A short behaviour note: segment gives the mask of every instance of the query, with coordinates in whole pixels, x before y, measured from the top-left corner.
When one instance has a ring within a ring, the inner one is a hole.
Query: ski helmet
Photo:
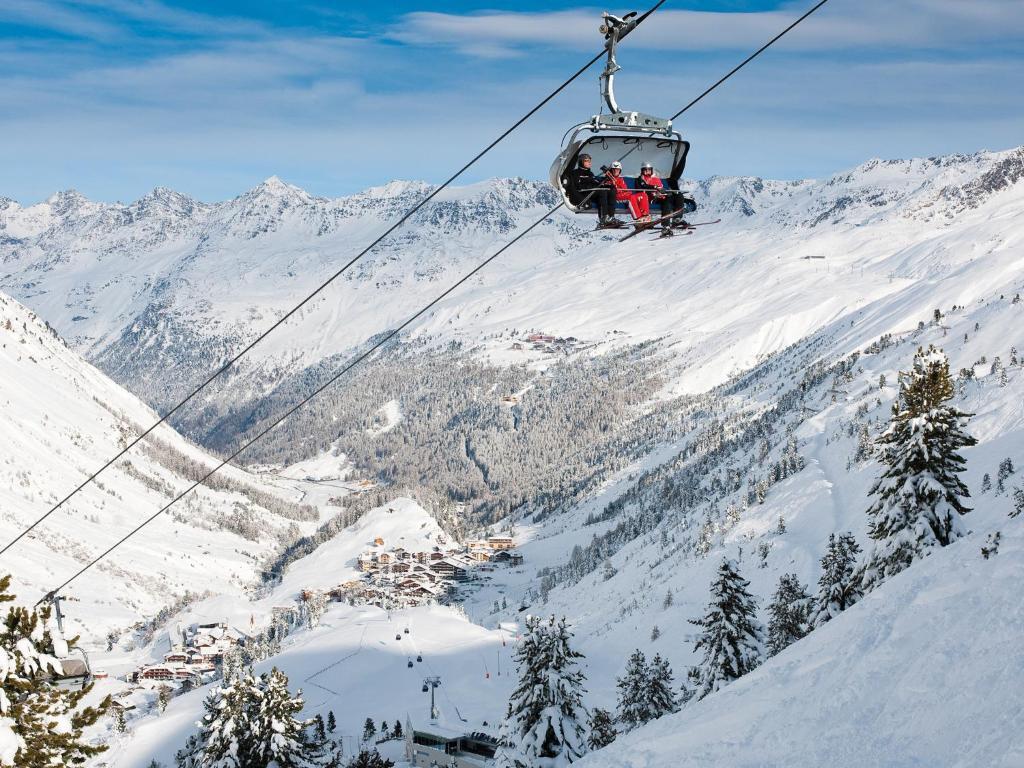
[[[641,166],[641,173],[646,170],[650,170],[653,174],[654,167],[652,163],[646,160]]]
[[[617,169],[622,170],[622,165],[620,161],[613,161],[610,165],[611,170],[612,169]]]

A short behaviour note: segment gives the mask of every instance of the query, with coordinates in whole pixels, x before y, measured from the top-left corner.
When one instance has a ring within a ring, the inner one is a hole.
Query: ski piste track
[[[361,252],[209,377],[206,381],[130,442],[119,452],[1,549],[0,556],[20,540],[171,416],[274,330],[285,322],[350,267],[397,229],[418,210],[532,116],[601,58],[606,52],[602,50],[446,181],[417,204]],[[324,384],[294,406],[184,491],[108,548],[90,560],[68,579],[39,599],[37,605],[51,598],[105,558],[112,552],[242,453],[352,369],[394,338],[405,328],[428,311],[562,207],[565,203],[559,203],[523,230],[501,248],[470,271],[437,297],[327,380]],[[825,4],[829,0],[820,0],[815,5],[676,113],[671,119],[676,119],[695,105]],[[660,8],[666,0],[659,1],[638,19],[634,28]]]

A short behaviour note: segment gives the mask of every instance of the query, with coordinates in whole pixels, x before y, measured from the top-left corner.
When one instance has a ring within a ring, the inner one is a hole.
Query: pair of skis
[[[652,231],[662,222],[673,218],[683,213],[683,210],[679,210],[644,223],[634,225],[635,229],[631,232],[620,238],[619,242],[623,242],[643,232]],[[688,223],[682,230],[682,234],[691,234],[698,227],[711,225],[720,223],[721,219],[716,220],[691,224]],[[667,235],[661,234],[660,237],[666,237]]]

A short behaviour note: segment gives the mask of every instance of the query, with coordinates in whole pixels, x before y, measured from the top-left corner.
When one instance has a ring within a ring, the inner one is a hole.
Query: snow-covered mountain
[[[432,629],[430,656],[443,658],[453,724],[500,715],[508,686],[491,681],[485,661],[528,611],[567,615],[587,660],[588,706],[615,707],[615,679],[634,647],[669,659],[679,679],[694,659],[690,619],[702,613],[712,572],[723,554],[735,558],[763,608],[782,573],[813,587],[828,534],[848,530],[865,545],[868,490],[879,469],[870,453],[917,347],[934,343],[946,350],[977,446],[966,451],[971,536],[895,578],[865,601],[739,682],[586,758],[595,766],[730,765],[885,765],[1014,764],[1022,748],[1009,737],[1020,723],[992,715],[1013,709],[1022,666],[1016,656],[994,657],[1020,618],[1012,609],[1024,517],[1009,519],[1024,463],[1024,300],[1024,149],[910,161],[873,161],[824,181],[713,179],[695,184],[703,217],[724,222],[672,240],[635,239],[624,245],[560,214],[414,326],[400,352],[294,417],[271,451],[327,466],[350,453],[390,496],[426,489],[501,515],[510,508],[527,567],[496,571],[464,605],[472,624],[443,609],[413,609],[399,620],[338,604],[317,630],[293,636],[275,661],[309,692],[310,711],[339,706],[346,724],[418,711],[424,701],[393,622],[412,621]],[[161,190],[131,206],[96,205],[68,192],[28,209],[0,202],[4,286],[29,303],[107,371],[159,406],[260,330],[359,249],[429,188],[399,181],[343,200],[320,200],[273,179],[234,201],[208,206]],[[552,203],[552,191],[528,181],[498,180],[448,192],[266,343],[231,392],[213,393],[204,403],[224,443],[259,424],[338,363],[338,355],[397,323]],[[378,511],[292,563],[272,601],[347,578]],[[198,711],[202,695],[195,692],[172,703],[173,721],[139,721],[140,742],[118,747],[135,762],[169,758]],[[567,350],[535,349],[523,339],[529,330],[578,340]],[[230,593],[226,601],[196,604],[204,617],[256,610]],[[1007,542],[993,560],[982,560],[979,548],[998,530]],[[980,623],[994,627],[990,643],[972,635]],[[978,750],[954,755],[953,745],[971,740]],[[466,522],[438,504],[447,524]],[[426,524],[415,512],[407,535]],[[998,479],[1006,458],[1018,470]],[[333,682],[313,674],[330,666]]]
[[[295,484],[227,467],[222,479],[203,486],[74,583],[66,591],[69,624],[91,646],[108,632],[127,628],[186,596],[212,592],[242,596],[258,579],[263,557],[316,523],[318,508],[302,504],[302,493]],[[4,449],[0,462],[0,536],[6,544],[156,419],[153,411],[71,351],[51,328],[21,304],[0,293],[0,431]],[[69,577],[206,472],[215,459],[164,425],[0,558],[0,571],[14,574],[13,589],[20,599],[35,601]]]
[[[131,204],[93,203],[72,190],[27,207],[0,200],[0,287],[40,313],[82,354],[155,407],[163,407],[263,329],[347,261],[432,188],[420,182],[393,182],[347,198],[323,199],[273,178],[231,201],[207,205],[161,187]],[[607,237],[590,234],[591,219],[561,213],[489,269],[475,285],[448,300],[420,326],[477,337],[513,324],[590,337],[616,328],[629,330],[631,338],[670,336],[688,346],[698,325],[703,339],[714,333],[698,321],[691,301],[680,302],[681,281],[659,257],[699,252],[714,287],[722,259],[770,257],[782,261],[774,279],[791,284],[790,273],[823,265],[800,257],[825,257],[836,295],[813,312],[785,311],[790,298],[781,284],[766,338],[736,360],[736,369],[795,340],[839,312],[882,291],[874,282],[920,277],[892,261],[858,258],[882,243],[887,255],[931,241],[1021,178],[1024,149],[907,161],[871,161],[848,172],[820,181],[781,182],[754,178],[714,178],[694,185],[703,218],[723,217],[725,224],[685,244],[609,249]],[[499,179],[445,191],[251,354],[240,368],[252,372],[237,397],[267,390],[280,378],[296,374],[393,326],[557,200],[548,185],[521,179]],[[916,268],[935,272],[950,260],[941,252]],[[616,301],[593,304],[592,297],[609,292]],[[768,320],[758,306],[749,322]],[[858,274],[839,277],[855,260]]]

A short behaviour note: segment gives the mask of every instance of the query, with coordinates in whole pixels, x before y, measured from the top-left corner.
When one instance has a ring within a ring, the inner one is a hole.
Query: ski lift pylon
[[[635,11],[620,17],[604,12],[600,32],[605,36],[607,56],[606,65],[600,76],[601,95],[610,112],[593,116],[588,121],[572,126],[563,137],[563,147],[550,168],[550,182],[561,194],[566,207],[576,213],[598,213],[586,190],[571,190],[566,181],[566,173],[577,166],[579,155],[584,152],[591,155],[594,171],[615,161],[621,162],[623,177],[639,176],[640,166],[649,161],[653,165],[658,176],[669,181],[671,186],[681,179],[690,145],[673,127],[671,120],[639,112],[623,110],[619,107],[614,91],[614,74],[622,68],[617,64],[616,53],[618,42],[634,28],[638,20]]]

